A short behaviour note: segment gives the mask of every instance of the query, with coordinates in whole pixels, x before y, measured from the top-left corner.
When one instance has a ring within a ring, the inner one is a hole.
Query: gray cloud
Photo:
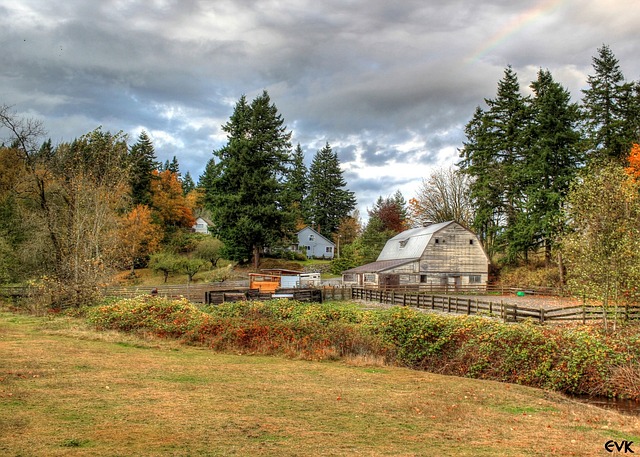
[[[345,167],[349,187],[355,191],[362,208],[379,196],[391,195],[398,187],[410,193],[429,168],[455,162],[464,137],[463,129],[476,107],[495,95],[496,85],[508,63],[516,69],[525,90],[540,68],[546,68],[579,100],[598,47],[610,44],[628,79],[640,79],[640,63],[636,57],[639,11],[633,0],[604,3],[598,0],[543,0],[525,3],[506,0],[448,0],[391,2],[380,0],[330,1],[222,0],[207,2],[194,0],[106,1],[101,2],[25,0],[0,0],[0,41],[3,51],[3,64],[0,68],[0,103],[11,104],[20,113],[43,120],[54,141],[68,141],[101,125],[104,129],[128,132],[134,141],[141,128],[151,133],[160,161],[177,156],[184,171],[198,177],[212,153],[224,140],[219,127],[229,118],[235,102],[244,93],[251,99],[266,88],[311,162],[314,153],[328,141],[335,149]]]

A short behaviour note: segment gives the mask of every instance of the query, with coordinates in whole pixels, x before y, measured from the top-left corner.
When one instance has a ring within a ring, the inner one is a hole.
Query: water
[[[602,408],[614,410],[624,414],[631,415],[640,416],[640,400],[622,399],[614,399],[603,397],[575,396],[574,399],[581,402],[590,404]]]

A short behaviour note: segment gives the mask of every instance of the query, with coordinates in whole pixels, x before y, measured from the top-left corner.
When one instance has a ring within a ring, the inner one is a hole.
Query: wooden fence
[[[379,290],[412,293],[443,294],[497,294],[502,295],[515,294],[522,291],[528,295],[543,296],[563,296],[565,293],[564,289],[547,287],[527,287],[496,285],[497,284],[480,285],[468,284],[470,285],[436,284],[414,284],[410,285],[394,285],[378,286]]]
[[[357,288],[352,288],[352,299],[356,299],[400,306],[410,306],[444,312],[471,315],[481,315],[499,318],[506,322],[518,322],[527,319],[532,319],[541,323],[557,321],[580,321],[584,323],[593,320],[602,320],[605,316],[609,319],[635,320],[640,319],[640,306],[630,306],[604,309],[599,306],[576,306],[546,309],[540,307],[532,308],[510,303],[489,301],[486,297],[473,296],[475,297],[443,296]]]

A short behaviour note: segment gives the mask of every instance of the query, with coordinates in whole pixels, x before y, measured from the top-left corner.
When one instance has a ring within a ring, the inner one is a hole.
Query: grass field
[[[182,346],[176,343],[90,329],[81,321],[68,318],[37,318],[0,312],[0,456],[313,456],[317,455],[462,456],[587,456],[612,455],[603,449],[607,440],[633,440],[636,453],[640,450],[640,419],[574,402],[556,394],[519,386],[443,376],[391,367],[367,366],[356,361],[322,363],[267,357],[215,353],[207,349]]]

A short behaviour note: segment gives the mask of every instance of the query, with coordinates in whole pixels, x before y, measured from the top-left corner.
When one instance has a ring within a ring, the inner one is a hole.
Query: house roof
[[[377,259],[379,261],[399,259],[415,259],[421,257],[434,234],[451,224],[456,223],[453,221],[448,221],[442,223],[432,224],[426,227],[413,228],[402,232],[388,240]]]
[[[377,273],[409,263],[418,260],[418,258],[414,258],[412,259],[401,259],[378,261],[367,264],[344,271],[343,270],[343,274],[358,273]]]
[[[196,218],[196,222],[199,219],[205,222],[207,225],[212,226],[213,224],[213,222],[207,218],[200,216]]]
[[[306,231],[310,231],[314,234],[320,237],[324,240],[326,241],[326,243],[332,246],[335,246],[335,243],[328,239],[320,233],[312,228],[307,226],[297,232],[297,236],[299,236],[302,232]]]

